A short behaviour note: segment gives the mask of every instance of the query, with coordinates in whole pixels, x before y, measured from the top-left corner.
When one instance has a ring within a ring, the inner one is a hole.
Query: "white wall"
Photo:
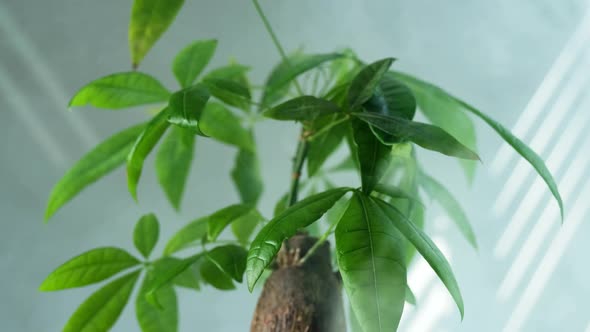
[[[0,319],[2,331],[58,331],[90,289],[46,294],[35,290],[51,269],[75,254],[96,246],[115,245],[131,249],[130,235],[136,219],[144,212],[156,211],[163,225],[162,234],[164,238],[194,217],[206,214],[237,200],[227,174],[233,160],[233,149],[202,140],[197,144],[196,159],[181,214],[174,214],[154,180],[152,163],[146,169],[139,189],[140,205],[134,204],[126,191],[122,170],[94,185],[60,211],[46,226],[41,222],[45,203],[52,185],[83,152],[108,135],[146,115],[140,110],[108,112],[97,110],[66,112],[67,98],[84,83],[108,73],[129,69],[126,32],[131,1],[52,0],[1,0],[0,5],[0,213],[0,295]],[[576,144],[557,173],[559,182],[569,165],[583,165],[581,143],[588,142],[585,92],[589,86],[579,73],[588,73],[587,42],[582,38],[577,48],[568,44],[587,10],[583,0],[541,1],[526,0],[470,1],[318,0],[261,1],[284,44],[291,49],[303,45],[308,52],[324,52],[348,45],[369,61],[388,56],[398,57],[397,67],[439,83],[513,129],[530,99],[565,48],[572,59],[571,67],[563,67],[563,79],[553,72],[555,88],[543,91],[549,102],[540,106],[539,117],[529,117],[530,131],[522,131],[524,141],[532,142],[536,130],[543,127],[549,137],[546,147],[537,140],[544,158],[553,157],[550,167],[559,163],[559,140],[578,128],[580,135],[568,137]],[[518,191],[507,208],[494,212],[497,195],[511,195],[503,185],[517,165],[515,157],[504,167],[491,172],[501,142],[484,126],[478,123],[480,155],[484,161],[473,186],[468,187],[455,162],[421,151],[422,161],[463,200],[480,241],[479,253],[472,252],[435,205],[429,211],[429,229],[449,253],[466,301],[466,316],[462,324],[439,283],[426,283],[418,297],[419,307],[405,318],[404,329],[412,331],[582,331],[587,326],[590,289],[587,282],[590,271],[586,263],[588,224],[575,229],[575,221],[587,219],[582,204],[559,230],[557,217],[544,224],[550,235],[531,238],[524,251],[532,257],[517,287],[504,299],[498,299],[498,289],[511,272],[513,281],[519,269],[510,267],[545,206],[554,204],[541,186],[540,206],[525,198],[535,178],[525,166],[524,190]],[[214,64],[224,64],[230,56],[255,67],[254,77],[259,83],[278,57],[248,1],[223,0],[211,1],[188,1],[175,23],[144,61],[141,69],[161,78],[171,88],[175,84],[169,70],[171,59],[180,48],[194,39],[217,38],[221,41]],[[243,288],[227,294],[208,290],[198,293],[181,293],[181,331],[246,331],[256,298]],[[287,186],[289,162],[298,130],[292,125],[263,124],[258,133],[267,185],[261,208],[267,213]],[[520,202],[534,212],[522,235],[515,239],[513,248],[504,255],[493,254],[505,228],[515,219],[514,212]],[[572,209],[588,176],[587,167],[577,171],[582,177],[571,176],[564,186],[573,187],[565,205]],[[131,307],[115,326],[114,331],[137,331]],[[554,271],[547,265],[535,272],[548,247],[558,254]],[[553,246],[551,242],[555,235],[570,232],[573,237],[568,248],[559,245],[570,242],[564,234]],[[558,113],[581,116],[575,122],[558,121]],[[430,279],[429,271],[414,283]],[[531,283],[542,290],[524,290]],[[549,136],[551,122],[557,129]],[[540,251],[532,250],[538,242]]]

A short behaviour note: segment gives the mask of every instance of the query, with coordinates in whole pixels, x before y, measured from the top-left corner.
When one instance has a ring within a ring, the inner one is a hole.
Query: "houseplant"
[[[326,54],[285,53],[257,1],[252,1],[283,59],[271,72],[262,89],[253,91],[254,86],[248,82],[246,66],[236,63],[204,72],[218,42],[211,40],[196,41],[179,52],[172,65],[181,89],[172,93],[150,75],[137,71],[107,75],[81,88],[70,101],[70,108],[88,105],[109,110],[163,102],[164,107],[145,124],[139,124],[112,136],[84,156],[55,187],[48,202],[47,219],[83,188],[125,162],[130,194],[137,199],[137,186],[145,159],[160,141],[156,154],[157,175],[171,204],[179,209],[195,139],[211,139],[238,147],[235,166],[231,173],[242,201],[189,223],[169,240],[161,258],[148,258],[158,238],[159,223],[153,213],[139,218],[133,240],[144,261],[120,249],[111,247],[94,249],[76,257],[56,269],[40,287],[48,291],[91,285],[126,271],[89,297],[66,324],[65,331],[108,330],[120,315],[142,273],[143,277],[135,302],[139,325],[146,331],[176,331],[176,286],[198,288],[203,282],[219,289],[231,289],[246,276],[250,290],[274,269],[267,282],[291,286],[305,295],[287,306],[288,314],[274,309],[285,305],[267,299],[289,297],[265,287],[252,325],[255,332],[271,325],[278,331],[311,328],[315,331],[342,321],[340,282],[348,294],[354,317],[365,331],[395,331],[406,300],[412,300],[406,285],[406,269],[416,249],[425,257],[453,296],[462,315],[463,309],[461,294],[446,259],[423,231],[424,213],[421,189],[450,209],[461,231],[475,247],[475,236],[459,206],[436,180],[428,176],[416,160],[417,146],[464,159],[477,159],[474,148],[474,133],[467,112],[483,119],[539,171],[561,206],[561,200],[554,181],[538,156],[500,125],[476,109],[431,84],[392,69],[393,58],[366,63],[349,50]],[[300,122],[302,128],[293,165],[291,186],[278,203],[273,218],[266,218],[256,208],[262,188],[254,136],[255,124],[264,119]],[[132,12],[129,35],[133,66],[137,68],[145,55],[173,20],[184,1],[135,0]],[[359,173],[362,188],[338,187],[332,184],[331,173],[348,171]],[[343,143],[349,150],[349,158],[334,167],[324,167],[325,160]],[[432,125],[412,121],[418,108]],[[331,273],[330,250],[336,255],[338,275]],[[226,228],[233,233],[235,240],[219,239]],[[304,293],[321,283],[322,297],[316,292]],[[463,164],[468,175],[472,175],[474,163]],[[334,233],[334,250],[325,241]],[[313,298],[331,298],[325,304]],[[326,214],[323,224],[317,221]]]

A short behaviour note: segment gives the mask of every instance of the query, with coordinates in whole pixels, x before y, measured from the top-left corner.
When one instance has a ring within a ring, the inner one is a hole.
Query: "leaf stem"
[[[305,263],[317,250],[328,238],[334,231],[336,226],[337,226],[338,222],[334,222],[329,228],[314,244],[307,252],[299,261],[298,264],[301,265]]]
[[[349,116],[347,115],[338,120],[332,122],[326,126],[309,136],[307,140],[311,142],[328,131],[334,127],[344,122],[349,120]]]
[[[254,6],[259,16],[262,21],[274,44],[283,60],[289,65],[289,61],[285,52],[272,27],[260,5],[258,0],[252,0]],[[300,95],[304,94],[302,89],[297,80],[293,79],[295,87]]]
[[[303,165],[307,156],[308,151],[309,147],[309,143],[306,136],[306,132],[302,127],[300,138],[297,147],[295,156],[293,160],[293,166],[291,184],[289,194],[288,202],[288,206],[291,206],[297,202],[298,198],[298,192],[300,179]]]
[[[309,146],[306,135],[306,131],[302,127],[300,138],[296,149],[296,153],[293,162],[293,167],[291,184],[289,193],[288,206],[290,206],[296,203],[298,198],[298,193],[300,178],[304,162],[307,156],[307,153]],[[278,38],[260,5],[258,0],[251,0],[259,16],[284,62],[290,65],[288,58]],[[297,80],[298,79],[293,79],[294,84],[299,95],[304,95],[303,91]]]

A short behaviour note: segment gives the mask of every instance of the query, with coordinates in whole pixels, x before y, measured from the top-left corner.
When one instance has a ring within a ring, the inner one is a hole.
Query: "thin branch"
[[[283,60],[288,64],[289,64],[288,58],[285,52],[272,27],[260,5],[258,0],[252,0],[258,14],[262,21],[274,44]],[[294,84],[300,95],[304,94],[302,89],[297,80],[294,78]]]

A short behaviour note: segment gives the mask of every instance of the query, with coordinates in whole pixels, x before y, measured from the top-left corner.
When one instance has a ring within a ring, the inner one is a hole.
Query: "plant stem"
[[[293,166],[291,184],[289,194],[288,202],[288,206],[291,206],[297,202],[298,198],[298,192],[300,179],[302,170],[307,154],[309,147],[309,143],[305,135],[305,131],[302,127],[301,135],[297,147],[295,156],[293,160]]]
[[[338,223],[334,222],[329,228],[314,244],[307,252],[299,261],[298,264],[301,265],[305,263],[307,259],[313,255],[317,250],[328,238],[334,231]]]
[[[271,38],[281,57],[286,63],[290,63],[289,62],[288,58],[282,46],[275,33],[259,3],[258,0],[252,0],[253,3],[259,16],[263,22],[264,25]],[[302,89],[297,80],[293,79],[295,87],[300,95],[304,94]]]

